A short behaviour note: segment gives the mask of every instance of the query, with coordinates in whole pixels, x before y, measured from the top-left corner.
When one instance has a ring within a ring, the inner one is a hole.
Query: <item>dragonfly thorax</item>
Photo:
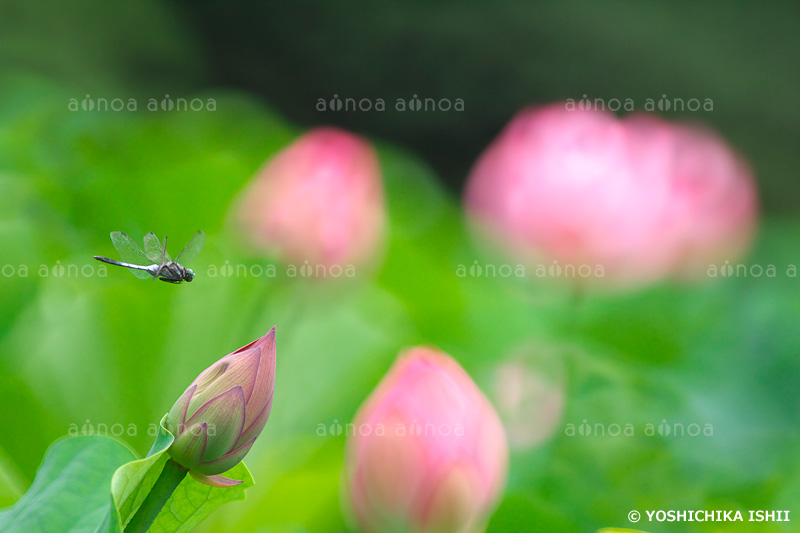
[[[183,281],[191,282],[195,275],[192,270],[184,267],[175,261],[171,261],[162,267],[157,272],[157,277],[163,281],[173,283],[179,283]]]

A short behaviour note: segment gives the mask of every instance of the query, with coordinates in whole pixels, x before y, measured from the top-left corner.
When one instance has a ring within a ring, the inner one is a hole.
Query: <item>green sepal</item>
[[[244,499],[244,489],[254,485],[252,476],[244,464],[240,463],[225,474],[243,482],[233,487],[211,487],[197,481],[190,476],[186,477],[172,495],[150,528],[149,533],[184,533],[190,531],[205,519],[219,507],[227,502]],[[154,484],[169,457],[168,450],[174,441],[174,437],[166,428],[167,414],[160,421],[159,431],[147,458],[125,464],[116,471],[112,483],[112,505],[106,521],[99,526],[95,533],[120,533],[124,525],[128,523]]]
[[[104,522],[96,529],[96,533],[119,533],[132,517],[158,478],[164,465],[169,457],[167,451],[174,441],[174,436],[165,428],[166,414],[161,420],[155,440],[148,454],[145,458],[128,462],[117,469],[111,481],[111,506]]]

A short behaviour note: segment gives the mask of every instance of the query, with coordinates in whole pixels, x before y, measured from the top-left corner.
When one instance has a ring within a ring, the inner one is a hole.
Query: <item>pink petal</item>
[[[241,387],[237,386],[208,401],[193,415],[187,421],[187,426],[200,422],[207,422],[209,437],[204,460],[214,460],[228,453],[239,438],[243,429],[245,409],[244,393]]]
[[[176,437],[184,428],[186,420],[187,410],[197,386],[192,385],[182,394],[173,406],[167,416],[167,429]]]
[[[248,428],[252,426],[254,421],[260,416],[264,408],[271,399],[274,391],[275,382],[276,356],[275,327],[273,328],[260,340],[259,345],[261,352],[261,356],[253,390],[247,402],[245,422],[245,427]]]
[[[236,446],[258,437],[266,424],[270,414],[272,405],[272,396],[270,396],[268,403],[249,425],[243,430],[242,434],[236,444]]]
[[[172,458],[181,465],[190,469],[200,464],[206,451],[208,434],[207,429],[207,425],[204,421],[186,428],[177,437],[169,449],[169,453]]]
[[[190,470],[190,474],[196,481],[214,487],[224,488],[239,485],[244,481],[232,479],[217,475],[207,476],[192,470]]]
[[[228,471],[242,461],[252,447],[255,441],[255,438],[220,458],[215,460],[201,463],[194,469],[202,474],[209,475],[216,474]]]

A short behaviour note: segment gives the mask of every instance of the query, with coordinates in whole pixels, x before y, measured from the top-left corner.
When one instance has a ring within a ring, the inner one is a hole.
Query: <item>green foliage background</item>
[[[720,32],[689,36],[680,56],[656,55],[657,41],[639,30],[606,44],[609,55],[635,41],[631,53],[653,53],[658,65],[691,65],[694,54],[703,54],[718,74],[688,70],[679,87],[737,96],[738,107],[714,115],[746,151],[751,147],[769,203],[749,264],[775,265],[776,276],[721,278],[694,285],[665,284],[629,294],[586,293],[576,305],[568,288],[547,286],[539,280],[457,276],[457,267],[490,260],[468,237],[456,197],[420,157],[377,138],[390,217],[390,237],[381,268],[344,283],[320,283],[284,276],[213,276],[222,264],[264,267],[268,263],[241,251],[229,217],[237,197],[264,161],[303,131],[250,93],[205,85],[200,41],[181,20],[181,9],[160,3],[33,3],[15,1],[0,3],[0,263],[4,269],[0,281],[0,507],[12,504],[26,490],[49,443],[75,427],[122,424],[131,447],[144,455],[154,435],[147,433],[197,373],[221,356],[278,326],[277,392],[270,421],[247,460],[256,482],[245,502],[229,504],[199,528],[203,531],[347,531],[338,493],[345,438],[329,429],[347,423],[404,346],[431,343],[455,356],[493,400],[497,368],[519,347],[533,344],[553,354],[564,375],[565,409],[553,437],[535,448],[514,450],[508,487],[487,531],[593,531],[603,526],[626,526],[630,509],[797,509],[800,496],[799,283],[786,269],[799,261],[800,222],[786,206],[796,206],[797,108],[784,105],[798,87],[797,70],[784,70],[781,80],[766,82],[798,49],[781,46],[753,72],[732,77],[745,85],[731,85],[724,76],[737,66],[742,49],[711,45],[725,38]],[[113,254],[107,233],[118,228],[140,239],[147,230],[169,235],[171,243],[183,243],[200,227],[210,239],[194,267],[199,276],[188,286],[147,283],[115,269],[102,276],[59,274],[62,264],[100,271],[93,254]],[[609,15],[593,19],[576,3],[581,19],[569,18],[551,5],[534,26],[590,43],[593,35],[621,26],[637,28],[636,17],[655,23],[658,13],[637,7],[622,21]],[[546,64],[525,68],[588,80],[606,79],[607,85],[644,92],[632,77]],[[145,102],[168,94],[217,102],[214,112],[148,112]],[[69,111],[69,102],[86,96],[137,100],[138,112]],[[643,427],[662,423],[713,424],[713,437],[646,436]],[[634,437],[570,435],[566,428],[583,424],[633,424]],[[761,140],[759,129],[742,126],[760,121],[785,128],[783,142]],[[545,90],[553,99],[582,96],[575,80]],[[798,531],[796,524],[744,524],[737,531]],[[771,97],[743,98],[759,79],[775,91]],[[719,531],[714,524],[694,523],[682,531]],[[639,524],[651,532],[674,530],[674,524]],[[478,151],[459,154],[461,166],[472,163]],[[741,25],[742,7],[727,14]],[[529,102],[512,100],[505,113]],[[448,126],[459,136],[459,116]]]

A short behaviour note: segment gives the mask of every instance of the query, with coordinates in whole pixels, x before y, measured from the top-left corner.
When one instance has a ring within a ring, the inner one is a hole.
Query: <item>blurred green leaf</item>
[[[27,483],[22,476],[12,461],[6,457],[0,448],[0,507],[6,507],[11,505],[18,500],[24,492]]]
[[[436,182],[430,170],[414,158],[395,149],[384,147],[380,152],[390,225],[389,245],[386,260],[377,280],[379,284],[402,301],[426,341],[434,342],[463,333],[460,319],[463,312],[462,297],[451,258],[463,243],[459,213],[452,201]]]
[[[0,511],[0,530],[11,533],[93,533],[97,524],[101,522],[108,506],[108,489],[114,471],[122,464],[135,458],[133,453],[119,441],[103,436],[82,436],[62,439],[54,443],[45,456],[31,487],[13,507]]]

